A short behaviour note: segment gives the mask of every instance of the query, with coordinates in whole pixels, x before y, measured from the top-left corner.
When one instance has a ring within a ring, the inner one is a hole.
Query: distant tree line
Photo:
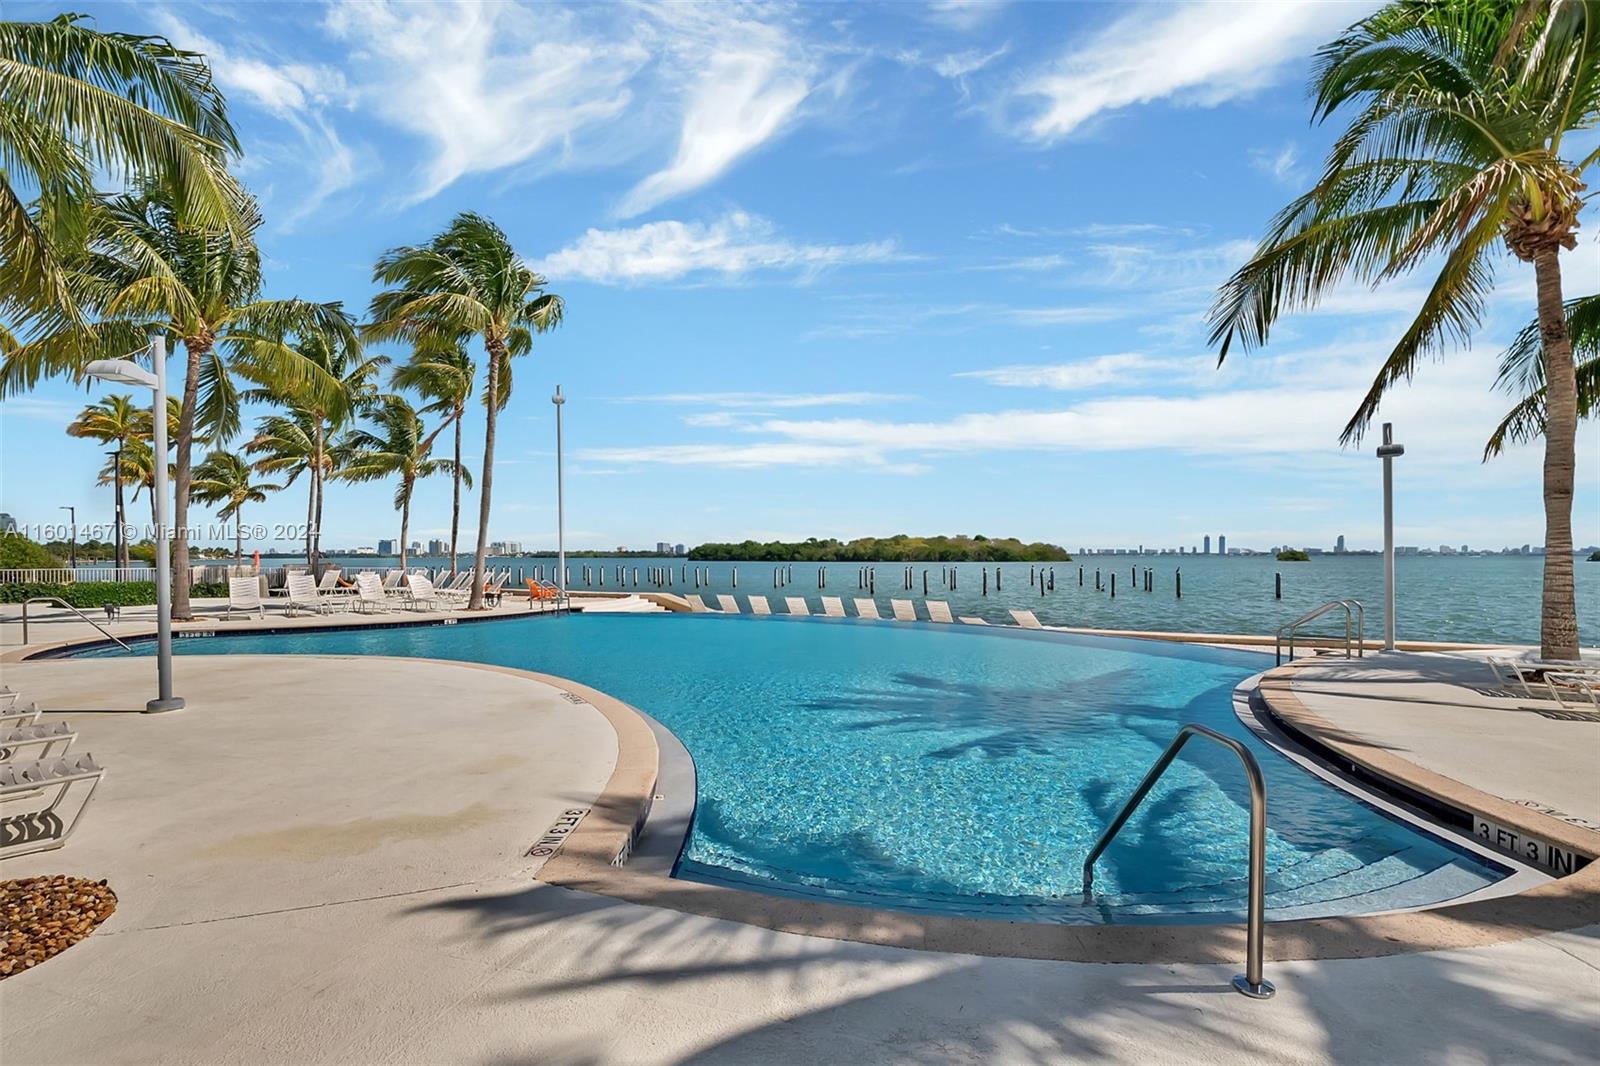
[[[983,535],[915,537],[901,534],[885,538],[866,537],[844,542],[834,539],[809,538],[803,542],[794,542],[746,540],[738,543],[706,543],[691,549],[687,556],[693,560],[812,562],[928,561],[958,562],[969,561],[1013,562],[1018,561],[1070,561],[1071,555],[1060,546],[1041,542],[1024,543],[1015,538],[990,538]]]

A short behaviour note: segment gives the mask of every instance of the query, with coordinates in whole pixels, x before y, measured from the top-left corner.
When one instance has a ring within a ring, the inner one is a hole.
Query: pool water
[[[904,910],[1052,922],[1223,920],[1243,913],[1249,793],[1236,757],[1213,745],[1192,741],[1101,859],[1092,903],[1081,898],[1081,864],[1090,846],[1183,723],[1196,722],[1245,741],[1261,762],[1269,793],[1268,906],[1272,919],[1367,912],[1434,903],[1485,887],[1508,872],[1395,820],[1318,779],[1259,742],[1234,716],[1231,690],[1270,661],[1252,653],[1106,638],[973,627],[751,617],[580,615],[435,627],[182,639],[179,653],[382,654],[476,661],[548,672],[600,688],[657,718],[680,738],[696,762],[699,802],[677,876],[769,892]]]

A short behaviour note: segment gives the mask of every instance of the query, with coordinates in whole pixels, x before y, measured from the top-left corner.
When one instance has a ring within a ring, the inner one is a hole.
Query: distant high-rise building
[[[1341,534],[1337,536],[1334,549],[1335,554],[1346,554],[1346,545],[1345,536]]]
[[[395,554],[395,540],[391,539],[380,539],[377,546],[378,554],[383,555],[390,555]]]
[[[429,540],[428,549],[429,554],[435,556],[440,556],[445,554],[448,547],[446,542],[438,538],[434,538]]]
[[[1225,556],[1227,553],[1227,540],[1226,535],[1218,535],[1218,554]]]
[[[679,543],[675,545],[674,554],[678,556],[687,556],[687,549],[685,544]]]
[[[659,555],[667,555],[671,554],[671,544],[667,542],[663,541],[656,544],[656,553]]]
[[[410,551],[416,553],[420,553],[422,546],[420,541],[413,541],[410,545]]]
[[[8,513],[0,513],[0,532],[14,532],[17,528],[17,521]]]
[[[1204,536],[1203,541],[1203,554],[1207,555],[1211,555],[1211,537],[1209,534]]]

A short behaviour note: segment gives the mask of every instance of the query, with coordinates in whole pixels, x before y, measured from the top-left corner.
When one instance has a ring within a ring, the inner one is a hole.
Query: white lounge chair
[[[34,703],[18,704],[14,703],[0,710],[0,728],[14,728],[37,723],[42,710]]]
[[[391,597],[384,591],[381,581],[374,572],[356,574],[356,593],[351,602],[356,610],[364,612],[389,612],[392,608]]]
[[[785,599],[788,615],[809,616],[810,612],[806,601],[804,597],[786,597]]]
[[[1551,699],[1564,709],[1568,706],[1562,695],[1564,689],[1568,696],[1582,694],[1591,705],[1600,706],[1600,662],[1523,659],[1508,659],[1489,657],[1485,660],[1495,674],[1497,681],[1514,684],[1530,699]],[[1535,690],[1534,685],[1540,686],[1549,696]]]
[[[734,596],[726,594],[717,594],[718,609],[725,613],[730,613],[737,614],[741,612],[737,601]]]
[[[64,755],[77,735],[67,722],[61,721],[50,724],[31,724],[0,727],[0,762],[6,762],[16,759],[26,751],[28,760],[40,760]]]
[[[0,763],[0,805],[56,790],[45,806],[23,811],[8,810],[0,835],[0,858],[53,849],[64,845],[84,813],[104,772],[89,753],[25,762]],[[78,783],[87,783],[87,790],[68,821],[58,812],[63,801]]]
[[[692,613],[713,613],[700,594],[689,594],[684,597],[689,604]]]
[[[930,620],[937,623],[953,623],[953,619],[949,605],[946,601],[932,600],[924,600]]]
[[[858,617],[865,619],[881,619],[875,600],[868,598],[855,598],[854,602]]]
[[[447,601],[441,597],[429,578],[419,573],[413,573],[408,580],[408,605],[413,609],[438,609],[447,605]]]
[[[400,582],[405,572],[391,567],[384,575],[382,579],[382,587],[385,592],[396,592],[400,591]]]
[[[977,625],[988,625],[989,623],[984,618],[973,616],[960,616],[959,621],[964,624]]]
[[[334,593],[339,593],[343,587],[338,583],[343,569],[335,567],[328,567],[323,573],[320,580],[316,586],[318,592],[323,594]]]
[[[910,600],[896,599],[891,599],[891,605],[895,621],[916,621],[917,619],[914,605]]]
[[[827,617],[842,618],[846,616],[843,603],[841,597],[823,596],[821,599],[823,614]]]
[[[1031,610],[1010,609],[1009,613],[1017,625],[1024,628],[1037,629],[1042,629],[1043,626]]]
[[[225,619],[230,619],[236,611],[247,614],[253,611],[264,620],[264,606],[260,596],[260,583],[258,577],[230,577],[228,582],[229,588],[229,599]]]
[[[291,616],[304,611],[324,612],[328,607],[318,592],[315,581],[308,574],[296,573],[287,575],[287,603],[285,613]]]
[[[16,704],[20,696],[18,691],[7,686],[0,689],[0,711],[7,710]]]
[[[755,615],[772,615],[770,602],[766,596],[752,595],[747,596],[751,610],[751,613]]]

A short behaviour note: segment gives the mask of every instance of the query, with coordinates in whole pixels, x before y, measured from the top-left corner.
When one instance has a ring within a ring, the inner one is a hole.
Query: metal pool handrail
[[[22,641],[25,646],[28,642],[28,606],[37,603],[52,603],[65,607],[93,626],[103,634],[127,651],[131,651],[130,646],[90,618],[77,608],[63,599],[56,597],[45,596],[29,598],[23,602],[22,609]]]
[[[1246,973],[1233,977],[1232,986],[1243,995],[1259,999],[1272,998],[1276,988],[1263,978],[1267,798],[1265,782],[1255,757],[1241,742],[1201,725],[1190,723],[1181,727],[1174,739],[1145,776],[1114,820],[1101,836],[1083,864],[1083,891],[1085,903],[1089,902],[1092,889],[1094,864],[1191,737],[1198,736],[1214,741],[1234,753],[1242,763],[1250,790],[1249,873],[1247,927],[1247,954]]]
[[[1352,657],[1352,622],[1356,625],[1358,638],[1355,643],[1356,655],[1364,658],[1365,630],[1365,614],[1363,605],[1359,600],[1346,599],[1327,602],[1277,629],[1275,636],[1275,654],[1277,665],[1283,662],[1283,643],[1286,633],[1288,637],[1290,658],[1293,659],[1295,637],[1299,628],[1336,609],[1343,609],[1345,616],[1345,632],[1344,641],[1346,658]]]

